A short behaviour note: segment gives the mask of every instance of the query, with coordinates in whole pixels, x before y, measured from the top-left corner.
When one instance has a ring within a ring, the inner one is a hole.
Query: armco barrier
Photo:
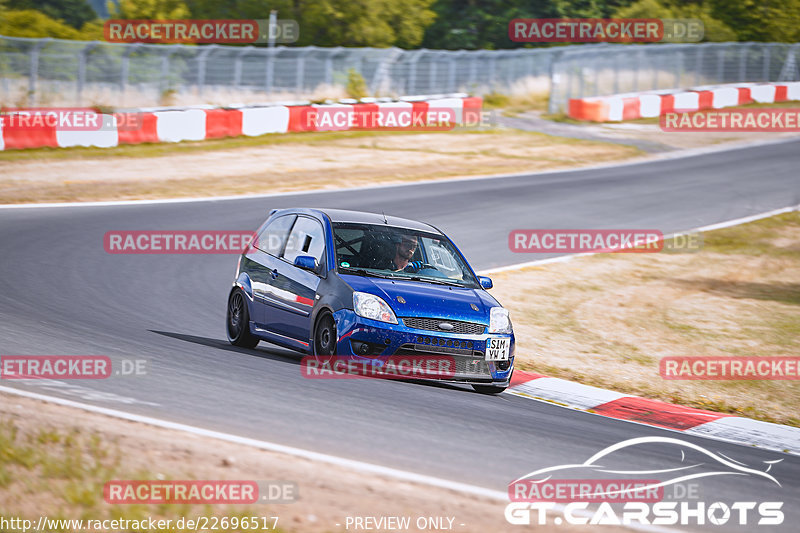
[[[273,105],[219,109],[206,106],[189,109],[147,109],[121,112],[116,115],[122,122],[138,124],[136,128],[117,126],[117,120],[109,117],[108,124],[114,124],[112,128],[95,131],[56,131],[55,126],[49,126],[0,129],[0,150],[45,147],[63,147],[84,146],[111,147],[124,144],[192,141],[239,136],[257,136],[269,133],[358,130],[375,128],[365,111],[381,114],[384,121],[389,114],[407,110],[417,114],[424,114],[430,109],[452,109],[457,124],[480,124],[482,105],[482,98],[459,94],[433,97],[412,97],[399,101],[380,101],[373,99],[367,102],[295,105]],[[320,119],[327,113],[333,121]],[[127,120],[128,114],[136,116],[136,120]]]
[[[694,111],[708,109],[717,109],[752,103],[769,103],[800,100],[800,82],[775,83],[755,84],[745,83],[686,89],[677,89],[670,91],[654,91],[577,99],[570,99],[568,107],[568,117],[578,120],[600,122],[613,122],[643,118],[651,118],[675,111]]]

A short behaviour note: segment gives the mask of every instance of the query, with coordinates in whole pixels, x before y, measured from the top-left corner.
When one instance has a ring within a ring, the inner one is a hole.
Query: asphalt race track
[[[233,349],[225,339],[223,314],[236,263],[235,255],[110,255],[103,250],[103,233],[112,230],[254,230],[275,207],[318,206],[374,211],[428,221],[450,235],[477,270],[539,259],[507,250],[508,232],[518,228],[640,228],[674,232],[800,204],[800,140],[644,164],[514,177],[233,200],[113,206],[0,209],[0,355],[86,354],[147,360],[147,376],[55,384],[2,381],[9,386],[216,430],[502,490],[509,481],[538,468],[580,462],[607,446],[637,436],[664,435],[692,441],[761,470],[762,461],[784,458],[771,470],[782,486],[755,477],[713,478],[702,481],[713,501],[786,501],[784,530],[792,530],[799,520],[800,458],[605,418],[505,394],[497,397],[480,396],[464,388],[378,380],[308,380],[301,377],[298,355],[261,344],[256,350]],[[630,456],[630,467],[653,467],[653,461],[669,461],[665,450],[655,446]]]

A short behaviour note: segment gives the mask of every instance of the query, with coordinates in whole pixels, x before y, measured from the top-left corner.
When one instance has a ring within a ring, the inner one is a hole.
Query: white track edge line
[[[664,235],[661,240],[665,240],[680,236],[711,231],[751,222],[775,216],[786,213],[800,210],[800,204],[782,208],[769,211],[696,228],[680,232]],[[601,254],[607,252],[588,252],[584,253],[577,253],[526,262],[483,270],[476,273],[484,275],[523,269],[529,267],[553,263],[567,262],[577,258]]]
[[[326,463],[354,470],[393,478],[398,480],[421,484],[487,498],[508,503],[508,495],[504,492],[406,471],[320,453],[270,442],[215,431],[117,410],[92,405],[0,385],[0,392],[16,395],[117,418],[167,429],[181,431],[203,437],[207,437],[278,453]],[[629,524],[621,526],[634,530],[661,533],[673,533],[677,530],[646,524]],[[551,510],[556,511],[563,511],[565,506],[557,503]],[[584,515],[583,509],[572,514]],[[586,517],[590,517],[594,514],[586,512]]]
[[[74,401],[0,385],[0,391],[12,394],[104,415],[167,429],[181,431],[204,437],[208,437],[258,448],[268,451],[276,452],[353,469],[365,472],[387,476],[402,480],[426,484],[499,500],[507,499],[507,494],[499,491],[414,473],[354,460],[339,457],[274,443],[206,429],[179,423]]]
[[[170,198],[162,199],[50,203],[6,204],[0,204],[0,209],[64,208],[71,207],[97,207],[208,202],[259,199],[295,195],[308,195],[323,192],[327,193],[346,192],[431,184],[521,177],[607,169],[687,158],[748,148],[781,144],[797,141],[798,136],[773,140],[754,142],[731,143],[726,145],[680,150],[634,158],[628,161],[569,168],[517,173],[474,176],[466,176],[415,181],[317,190],[288,191],[275,193],[236,195],[204,197]]]

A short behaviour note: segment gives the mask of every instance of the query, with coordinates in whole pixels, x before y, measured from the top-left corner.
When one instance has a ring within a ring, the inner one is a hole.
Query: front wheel
[[[489,394],[493,395],[501,393],[508,387],[504,385],[483,385],[473,384],[472,387],[477,393],[484,394]]]
[[[318,356],[328,356],[335,355],[336,345],[336,327],[332,316],[326,312],[317,322],[314,330],[313,343],[313,355]]]
[[[237,288],[231,294],[229,298],[226,322],[227,337],[231,344],[239,347],[248,348],[254,348],[261,340],[250,333],[249,320],[249,312],[243,291]]]

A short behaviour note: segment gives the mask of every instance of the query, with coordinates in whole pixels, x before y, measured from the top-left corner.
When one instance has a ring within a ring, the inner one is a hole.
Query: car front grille
[[[455,366],[455,375],[449,378],[454,380],[465,379],[491,379],[491,374],[483,352],[477,351],[458,350],[435,346],[431,346],[407,343],[403,345],[395,352],[394,356],[424,356],[441,357],[444,355],[452,356]]]
[[[402,319],[405,325],[411,328],[423,330],[459,334],[483,334],[487,326],[477,323],[430,318],[404,317]],[[444,329],[439,326],[443,323],[447,323],[452,325],[453,329]]]

